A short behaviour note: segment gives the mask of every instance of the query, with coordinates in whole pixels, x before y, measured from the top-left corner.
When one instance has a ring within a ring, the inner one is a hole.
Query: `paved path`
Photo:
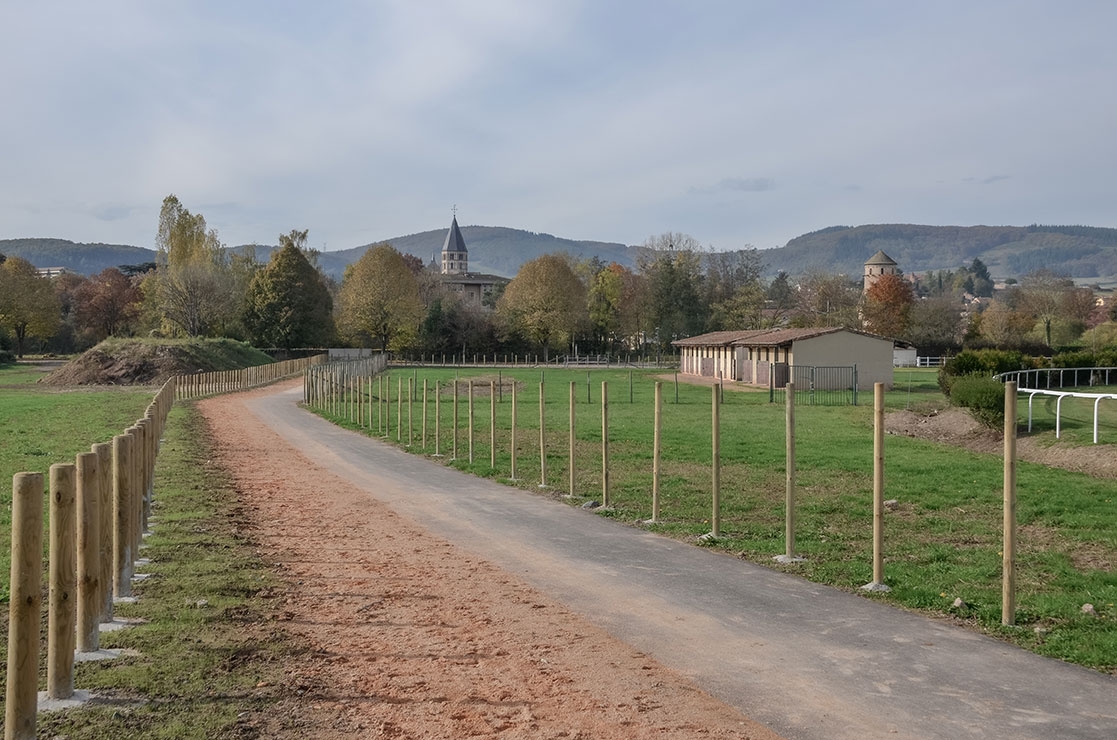
[[[259,419],[304,453],[438,535],[518,575],[629,644],[683,674],[710,693],[793,740],[849,738],[1117,739],[1117,679],[1037,656],[981,635],[713,552],[679,543],[581,510],[465,474],[336,427],[296,407],[301,388],[251,399],[249,406]]]

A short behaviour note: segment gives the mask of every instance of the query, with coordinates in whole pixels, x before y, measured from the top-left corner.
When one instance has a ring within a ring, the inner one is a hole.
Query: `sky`
[[[276,244],[279,234],[308,228],[310,246],[332,251],[448,226],[455,206],[459,224],[514,227],[569,238],[637,244],[664,232],[682,232],[717,250],[776,247],[801,234],[837,224],[902,223],[969,225],[1077,224],[1116,227],[1117,129],[1117,4],[1109,0],[912,2],[840,0],[389,0],[300,2],[115,0],[18,3],[0,5],[5,40],[0,49],[0,239],[41,237],[153,247],[163,197],[174,194],[227,244]]]

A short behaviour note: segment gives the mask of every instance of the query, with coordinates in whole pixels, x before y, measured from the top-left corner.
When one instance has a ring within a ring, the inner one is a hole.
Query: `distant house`
[[[734,381],[766,387],[773,382],[780,388],[788,381],[790,367],[857,367],[857,385],[859,390],[870,390],[878,381],[891,388],[893,380],[894,340],[863,332],[840,328],[783,328],[777,329],[714,332],[672,342],[681,350],[680,373]]]
[[[37,275],[40,277],[53,278],[71,271],[68,268],[59,266],[60,267],[50,267],[36,268]]]
[[[509,280],[500,276],[469,272],[468,250],[457,222],[455,213],[442,249],[440,276],[441,282],[450,289],[461,294],[466,303],[483,305],[484,299],[492,294],[498,287],[507,284]]]

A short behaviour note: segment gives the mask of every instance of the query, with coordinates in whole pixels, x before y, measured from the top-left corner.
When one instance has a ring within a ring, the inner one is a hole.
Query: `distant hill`
[[[21,257],[37,267],[64,267],[72,271],[87,275],[95,274],[109,267],[140,264],[155,260],[155,251],[135,246],[96,243],[75,243],[67,240],[46,238],[0,239],[0,255]]]
[[[827,228],[792,239],[784,247],[760,251],[768,276],[782,270],[796,276],[812,270],[860,275],[865,261],[880,249],[897,261],[904,273],[920,273],[930,270],[955,269],[981,258],[995,278],[1018,277],[1043,267],[1081,279],[1112,283],[1117,280],[1117,229],[1079,226],[976,226],[970,227],[885,224]],[[523,263],[546,253],[566,252],[580,259],[595,257],[633,268],[642,248],[607,242],[569,240],[542,233],[502,227],[466,226],[461,229],[469,250],[471,271],[513,277]],[[22,257],[39,267],[62,266],[83,274],[93,274],[107,267],[154,261],[155,251],[134,246],[75,243],[58,239],[0,239],[0,253]],[[446,236],[445,228],[382,240],[346,250],[323,252],[319,260],[325,272],[340,280],[346,266],[357,260],[372,244],[387,241],[402,252],[414,255],[426,262],[436,259]],[[256,259],[266,263],[274,246],[255,246]]]
[[[775,274],[779,269],[795,275],[814,269],[860,276],[865,261],[880,249],[895,260],[904,273],[921,273],[930,270],[954,269],[980,258],[995,278],[1018,277],[1044,267],[1078,278],[1114,279],[1117,275],[1117,229],[1079,226],[930,226],[898,224],[852,226],[835,226],[792,239],[785,247],[762,251],[767,273]]]

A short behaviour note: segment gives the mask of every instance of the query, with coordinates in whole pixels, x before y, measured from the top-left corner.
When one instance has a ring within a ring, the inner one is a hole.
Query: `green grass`
[[[1089,398],[1065,397],[1062,401],[1060,411],[1060,438],[1065,444],[1092,444],[1095,400]],[[1054,441],[1058,397],[1036,394],[1032,400],[1032,429],[1034,434],[1048,436]],[[1100,443],[1117,444],[1117,398],[1101,399],[1098,405],[1098,427]],[[1070,390],[1084,393],[1117,395],[1117,386],[1097,386]],[[1026,395],[1021,395],[1018,402],[1020,416],[1026,425],[1029,401]]]
[[[50,466],[55,463],[73,462],[77,453],[88,452],[92,444],[109,441],[142,417],[153,396],[151,389],[126,389],[62,392],[36,389],[27,379],[23,386],[0,389],[0,523],[0,601],[7,602],[9,587],[12,477],[19,472],[40,472],[44,474],[44,485],[48,479]],[[7,382],[10,378],[6,370],[0,373],[0,384]],[[47,520],[44,495],[44,527]],[[23,373],[12,373],[17,378],[24,377]],[[44,548],[49,540],[44,535]]]
[[[39,715],[38,730],[41,737],[89,738],[126,737],[193,739],[254,737],[250,724],[237,717],[246,712],[255,718],[279,701],[284,665],[294,659],[297,649],[278,627],[269,627],[264,613],[273,607],[266,595],[275,584],[237,527],[244,519],[227,473],[207,463],[212,456],[203,421],[191,406],[179,406],[172,412],[157,467],[155,512],[158,522],[143,554],[152,560],[152,578],[134,586],[139,603],[115,607],[118,617],[143,617],[148,623],[100,637],[103,647],[134,650],[139,654],[110,662],[77,664],[75,678],[77,688],[92,691],[105,701],[64,712]]]
[[[921,440],[890,436],[886,440],[886,499],[896,499],[899,507],[885,518],[885,577],[893,592],[876,597],[902,606],[949,614],[1038,652],[1107,671],[1117,670],[1117,482],[1026,463],[1018,463],[1018,629],[1000,627],[1002,459]],[[797,551],[809,559],[792,570],[813,580],[853,591],[872,579],[872,394],[866,393],[862,407],[797,407]],[[609,381],[611,483],[609,516],[635,525],[650,517],[653,377],[634,372],[630,404],[628,371],[593,371],[587,384],[587,372],[548,369],[546,378],[547,482],[556,496],[568,490],[568,382],[576,382],[577,450],[574,504],[601,497],[600,382]],[[767,403],[767,393],[727,391],[721,411],[721,533],[713,546],[765,564],[784,551],[785,446],[784,407]],[[663,385],[664,419],[660,524],[645,525],[668,536],[693,541],[710,530],[712,490],[710,438],[711,389],[680,384],[677,398],[670,374]],[[488,383],[495,370],[480,375],[484,390],[475,400],[474,461],[468,462],[466,403],[460,399],[458,457],[451,461],[452,394],[442,391],[440,448],[448,465],[506,483],[511,471],[509,386],[497,406],[497,461],[490,467]],[[540,481],[538,405],[539,370],[500,371],[503,381],[518,380],[517,486],[536,491]],[[428,454],[434,451],[433,389],[428,404],[428,445],[421,449],[421,383],[453,381],[453,369],[391,371],[390,441],[397,441],[397,379],[416,378],[413,451]],[[932,370],[898,370],[894,389],[885,395],[887,407],[921,410],[945,407]],[[1084,603],[1094,604],[1098,618],[1080,612]],[[960,611],[951,607],[956,597],[970,606]],[[402,442],[406,444],[407,410],[404,406]],[[354,427],[348,420],[326,413],[327,417]]]

